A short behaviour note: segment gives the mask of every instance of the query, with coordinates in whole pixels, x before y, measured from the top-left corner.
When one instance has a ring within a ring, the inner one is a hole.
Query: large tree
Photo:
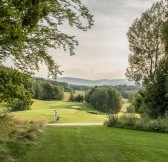
[[[93,106],[99,110],[110,113],[115,113],[119,112],[119,111],[121,108],[121,97],[119,93],[114,89],[110,87],[95,87],[91,89],[86,96],[86,102],[88,102],[92,104]]]
[[[31,78],[28,76],[19,72],[19,71],[13,69],[1,67],[0,65],[0,102],[5,102],[11,105],[15,106],[18,102],[22,103],[26,106],[30,106],[32,104],[31,99],[32,95],[31,88],[32,90],[32,85]]]
[[[168,109],[168,98],[167,93],[168,95],[168,23],[167,18],[168,14],[167,6],[166,2],[161,1],[153,5],[151,9],[142,14],[141,20],[136,21],[140,24],[135,29],[142,27],[144,34],[140,32],[138,37],[134,37],[135,39],[134,41],[132,37],[136,34],[131,30],[135,28],[131,27],[128,34],[129,40],[133,41],[129,43],[132,50],[132,55],[130,55],[129,60],[130,66],[127,70],[127,76],[132,79],[136,81],[142,80],[148,82],[142,82],[144,83],[141,90],[139,92],[132,103],[135,108],[135,110],[144,115],[147,115],[152,118],[164,117]],[[144,19],[147,14],[147,19],[144,26]],[[138,44],[138,42],[139,41],[142,43]],[[148,27],[145,25],[148,24]],[[136,46],[135,41],[137,44]]]
[[[82,5],[81,0],[10,0],[6,1],[0,1],[0,66],[9,58],[13,60],[15,66],[24,72],[28,72],[36,70],[39,70],[39,65],[44,62],[48,68],[49,74],[55,76],[59,73],[58,66],[53,59],[48,53],[48,48],[59,48],[63,47],[64,51],[69,50],[71,55],[73,55],[75,46],[79,44],[74,38],[74,36],[70,36],[62,32],[61,33],[61,28],[64,24],[68,24],[73,27],[77,27],[77,28],[85,31],[90,28],[93,24],[93,16],[89,12],[86,6]]]
[[[126,76],[131,80],[133,80],[137,82],[142,81],[148,81],[145,83],[153,82],[155,81],[156,71],[158,67],[158,65],[160,61],[163,57],[165,55],[163,41],[162,43],[161,36],[162,38],[161,28],[165,20],[166,10],[166,6],[164,2],[160,1],[161,2],[154,3],[151,8],[146,11],[146,12],[142,13],[141,17],[136,19],[133,23],[129,30],[127,34],[131,53],[129,56],[129,66],[127,69]]]
[[[166,0],[166,4],[167,2],[166,7],[166,21],[163,23],[162,28],[162,39],[165,46],[165,52],[167,56],[168,54],[168,0]]]

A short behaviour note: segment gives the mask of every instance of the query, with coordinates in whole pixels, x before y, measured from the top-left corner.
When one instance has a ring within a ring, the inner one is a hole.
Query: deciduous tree
[[[48,48],[52,48],[56,49],[62,47],[65,51],[69,50],[70,54],[74,56],[74,48],[78,43],[73,36],[61,32],[61,28],[64,24],[68,24],[72,27],[77,27],[77,28],[85,31],[90,28],[93,24],[93,16],[89,12],[86,6],[82,5],[81,0],[7,0],[9,1],[2,0],[0,3],[0,61],[0,66],[7,60],[5,59],[11,58],[17,67],[24,72],[31,72],[35,70],[39,70],[39,65],[44,62],[48,68],[49,74],[55,76],[59,73],[58,66],[52,57],[48,54]]]
[[[163,42],[162,42],[161,38],[162,38],[161,28],[165,20],[166,10],[166,6],[164,2],[160,1],[161,2],[154,3],[152,7],[142,14],[142,16],[134,21],[127,34],[128,37],[131,54],[129,56],[129,66],[127,69],[126,76],[131,80],[138,82],[142,80],[143,81],[150,82],[154,82],[158,65],[160,61],[163,57],[165,55]]]
[[[31,99],[32,95],[31,90],[32,85],[31,78],[28,76],[19,72],[19,71],[12,69],[8,68],[0,67],[0,102],[7,102],[8,104],[13,105],[17,104],[19,102],[26,106],[26,107],[31,105],[32,104]]]
[[[116,113],[120,110],[121,106],[121,97],[119,93],[114,89],[110,87],[95,87],[90,90],[90,91],[86,96],[86,101],[94,105],[95,107],[96,108],[102,111],[110,113]]]

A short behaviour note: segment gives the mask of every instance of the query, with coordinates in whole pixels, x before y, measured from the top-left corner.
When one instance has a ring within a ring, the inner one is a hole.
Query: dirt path
[[[103,125],[103,123],[99,122],[95,123],[47,123],[46,126],[92,126]]]

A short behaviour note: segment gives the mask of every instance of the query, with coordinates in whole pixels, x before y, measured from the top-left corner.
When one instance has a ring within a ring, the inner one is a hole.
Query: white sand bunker
[[[72,109],[82,110],[81,106],[71,106]]]

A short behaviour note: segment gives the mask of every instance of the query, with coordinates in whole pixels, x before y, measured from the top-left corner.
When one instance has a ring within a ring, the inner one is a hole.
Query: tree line
[[[33,87],[32,85],[33,96],[31,96],[35,99],[50,100],[63,100],[64,96],[64,89],[61,85],[60,86],[58,82],[50,80],[46,80],[41,78],[36,78],[34,79],[33,80]]]

